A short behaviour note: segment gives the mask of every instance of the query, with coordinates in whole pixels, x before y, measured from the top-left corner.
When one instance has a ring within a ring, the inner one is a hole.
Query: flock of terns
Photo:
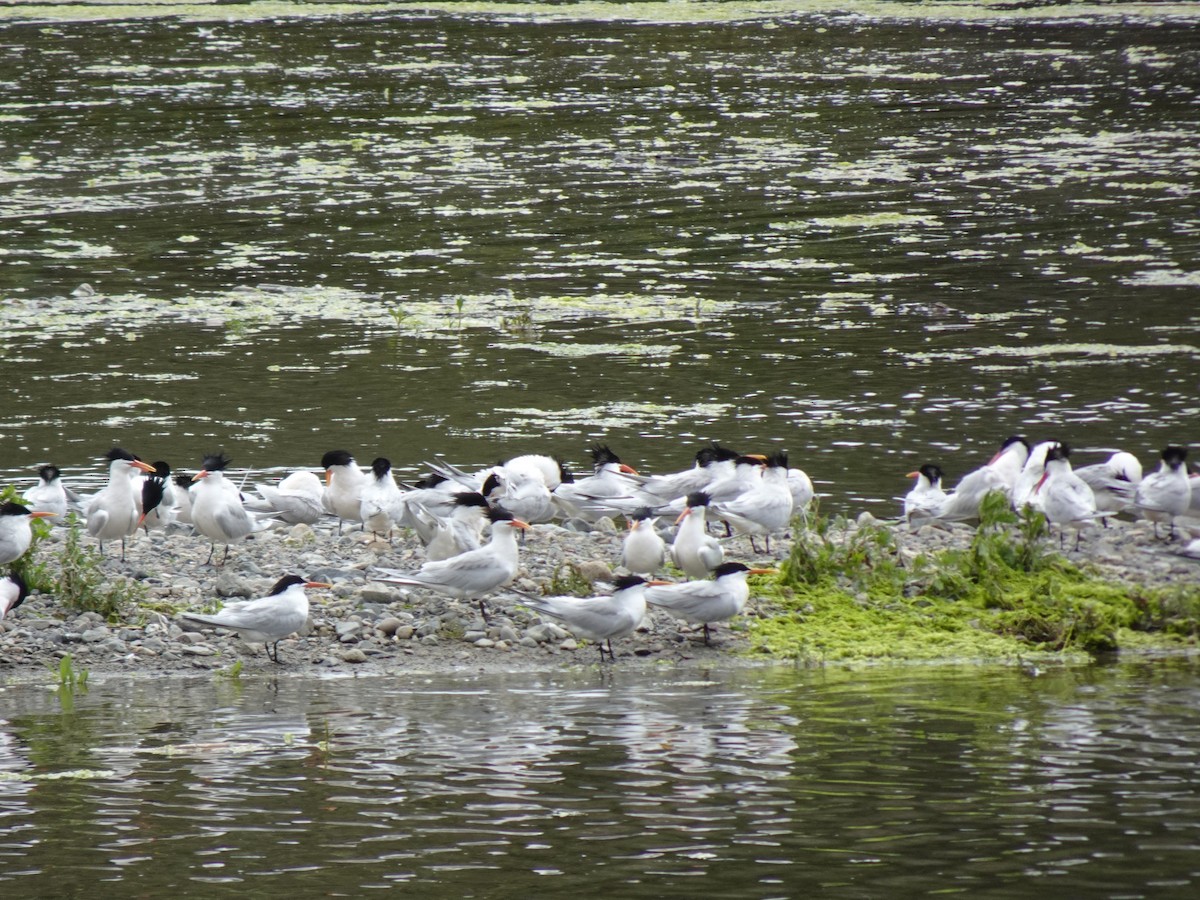
[[[124,542],[140,529],[162,529],[175,522],[191,526],[211,542],[208,564],[221,544],[227,560],[230,546],[275,522],[310,525],[327,515],[388,537],[396,526],[413,529],[426,546],[426,562],[414,572],[376,567],[373,580],[421,588],[478,604],[486,622],[488,597],[503,589],[521,595],[521,604],[561,621],[575,634],[598,644],[601,660],[614,659],[611,641],[635,631],[650,604],[702,629],[707,644],[710,624],[738,616],[749,598],[748,575],[774,572],[725,560],[723,541],[744,534],[757,554],[759,537],[769,553],[771,536],[784,533],[815,497],[812,482],[802,470],[788,467],[787,453],[741,454],[715,443],[700,448],[690,468],[664,475],[642,476],[604,444],[592,447],[592,473],[576,479],[557,458],[532,453],[471,473],[443,463],[429,465],[433,474],[413,485],[397,484],[388,459],[376,458],[366,473],[347,450],[332,450],[322,457],[323,480],[311,471],[296,471],[274,485],[257,485],[250,497],[224,475],[231,460],[223,452],[207,455],[195,476],[173,475],[167,462],[147,463],[121,447],[110,450],[108,484],[88,499],[77,497],[63,485],[57,467],[42,466],[37,484],[18,502],[0,504],[0,566],[18,561],[31,547],[33,517],[64,521],[71,511],[81,516],[103,555],[105,543]],[[1015,508],[1034,507],[1061,529],[1074,528],[1078,550],[1081,528],[1110,515],[1130,511],[1174,532],[1176,516],[1200,512],[1200,475],[1188,475],[1185,448],[1167,446],[1157,469],[1143,478],[1141,463],[1129,453],[1116,453],[1103,463],[1072,471],[1069,446],[1060,442],[1029,443],[1012,436],[988,463],[963,477],[953,491],[944,491],[942,469],[931,463],[910,474],[917,481],[903,500],[903,515],[911,526],[976,519],[985,494],[1002,490]],[[523,532],[533,524],[576,518],[592,523],[604,517],[623,517],[629,524],[613,592],[590,597],[536,597],[506,587],[517,575]],[[305,589],[330,585],[287,574],[263,598],[231,603],[213,615],[183,613],[185,619],[238,632],[248,642],[266,644],[268,657],[278,663],[278,641],[302,628],[309,614]],[[15,569],[0,580],[0,619],[24,600],[28,589]],[[689,580],[672,583],[656,578],[669,559]],[[654,524],[667,516],[677,525],[669,544]],[[1200,537],[1182,552],[1200,557]],[[724,539],[709,533],[717,522],[724,526]]]

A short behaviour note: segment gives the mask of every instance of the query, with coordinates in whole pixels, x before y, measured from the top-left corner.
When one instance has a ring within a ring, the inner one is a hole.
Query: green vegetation
[[[61,693],[73,693],[77,688],[86,692],[89,673],[87,669],[74,670],[72,657],[69,653],[62,657],[57,668],[58,684],[57,690]]]
[[[45,561],[40,558],[39,547],[51,534],[52,525],[45,519],[38,518],[30,520],[32,535],[31,547],[22,557],[11,564],[11,568],[20,575],[32,591],[48,592],[53,586],[53,580],[47,568]],[[21,492],[11,485],[6,485],[0,491],[0,503],[13,502],[28,506]]]
[[[752,622],[750,636],[755,651],[808,662],[884,660],[1015,659],[1052,654],[1060,658],[1132,647],[1176,645],[1200,632],[1200,587],[1150,589],[1116,583],[1074,565],[1050,549],[1044,517],[1039,513],[1016,515],[1001,494],[985,499],[978,530],[968,548],[919,555],[905,563],[896,535],[883,525],[869,524],[854,529],[846,520],[814,517],[809,531],[796,528],[797,539],[777,579],[756,585],[755,593],[774,615]]]
[[[102,558],[96,549],[83,544],[79,525],[72,519],[68,525],[61,560],[61,567],[58,581],[49,588],[67,608],[81,612],[94,611],[111,621],[118,620],[128,604],[141,602],[145,596],[145,586],[123,576],[109,576],[102,568]]]

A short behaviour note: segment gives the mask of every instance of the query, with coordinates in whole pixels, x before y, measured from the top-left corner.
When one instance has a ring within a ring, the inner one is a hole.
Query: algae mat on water
[[[1013,514],[1004,495],[995,494],[984,505],[981,524],[967,548],[903,553],[893,531],[883,526],[817,518],[798,536],[778,578],[755,591],[768,614],[750,624],[751,646],[758,652],[812,664],[831,662],[1055,659],[1068,662],[1119,649],[1176,649],[1193,646],[1200,627],[1200,587],[1194,584],[1147,586],[1119,582],[1097,570],[1080,568],[1052,549],[1042,514]]]

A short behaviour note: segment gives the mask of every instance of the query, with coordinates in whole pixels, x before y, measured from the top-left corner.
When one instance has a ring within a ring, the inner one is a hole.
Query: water
[[[1200,682],[1195,660],[1034,671],[967,668],[874,672],[764,670],[638,673],[623,670],[513,675],[370,678],[110,679],[66,701],[39,684],[9,684],[0,694],[0,884],[6,897],[135,891],[148,896],[218,896],[225,891],[360,896],[370,889],[406,885],[427,897],[551,895],[598,891],[626,897],[911,896],[946,892],[1018,898],[1056,890],[1073,897],[1193,897],[1199,880],[1200,802],[1192,769],[1200,741]]]
[[[654,472],[687,466],[698,442],[714,438],[750,450],[784,445],[837,510],[891,512],[912,468],[938,460],[953,478],[986,459],[1008,433],[1068,438],[1086,463],[1108,448],[1132,449],[1148,466],[1165,443],[1194,441],[1200,322],[1195,150],[1200,112],[1200,34],[1191,5],[997,11],[971,4],[936,11],[907,4],[751,4],[537,5],[481,5],[478,13],[291,15],[282,4],[179,7],[183,15],[114,19],[110,7],[16,7],[0,12],[0,173],[0,309],[4,310],[0,472],[28,484],[35,464],[54,460],[77,481],[103,471],[95,460],[114,442],[187,469],[218,445],[249,468],[316,466],[324,450],[345,445],[364,462],[383,454],[408,474],[437,452],[465,464],[545,448],[583,468],[589,442],[606,439],[632,464]]]

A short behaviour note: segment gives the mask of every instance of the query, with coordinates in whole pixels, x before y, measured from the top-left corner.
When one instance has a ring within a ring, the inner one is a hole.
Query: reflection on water
[[[0,740],[0,880],[22,895],[80,893],[111,881],[156,894],[225,882],[268,892],[349,893],[397,883],[419,883],[424,896],[513,895],[526,891],[590,891],[600,882],[624,896],[795,896],[802,890],[828,896],[898,895],[950,890],[1018,897],[1051,885],[1072,894],[1137,895],[1195,891],[1200,804],[1190,772],[1200,741],[1200,681],[1193,661],[1033,672],[941,669],[898,673],[759,671],[650,675],[619,672],[412,679],[113,680],[96,684],[67,710],[42,686],[18,683],[5,688]]]
[[[439,451],[461,462],[486,462],[538,442],[578,463],[589,440],[602,436],[650,471],[687,465],[697,442],[715,437],[740,446],[783,445],[837,503],[889,508],[915,463],[938,458],[953,480],[1012,432],[1069,437],[1083,455],[1122,446],[1148,461],[1197,414],[1196,136],[1200,30],[1174,5],[1171,19],[1004,17],[985,23],[799,14],[740,20],[737,13],[668,3],[673,25],[565,19],[560,7],[531,7],[523,17],[436,14],[190,21],[181,18],[2,26],[3,102],[0,302],[4,303],[2,470],[10,476],[48,459],[76,472],[117,441],[183,467],[220,443],[244,466],[312,466],[334,445],[413,467]]]

